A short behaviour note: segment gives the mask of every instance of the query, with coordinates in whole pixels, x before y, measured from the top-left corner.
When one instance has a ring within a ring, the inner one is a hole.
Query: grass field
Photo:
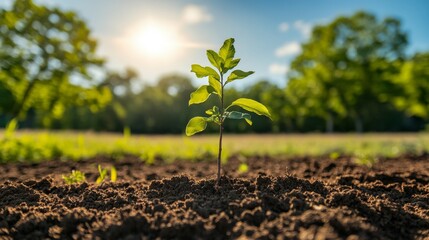
[[[213,159],[217,156],[218,137],[214,135],[202,135],[191,137],[176,135],[139,135],[85,132],[57,132],[35,131],[19,131],[7,136],[4,131],[0,131],[0,162],[31,161],[40,161],[52,159],[72,159],[76,160],[101,154],[119,157],[128,154],[136,155],[149,162],[154,161],[157,157],[169,162],[178,159],[191,160],[195,161]],[[381,156],[392,157],[406,153],[420,154],[425,151],[429,151],[429,134],[337,134],[329,135],[323,134],[235,135],[225,135],[224,140],[224,157],[227,158],[232,155],[244,155],[299,156],[306,155],[310,156],[329,155],[334,158],[341,154],[357,156]]]

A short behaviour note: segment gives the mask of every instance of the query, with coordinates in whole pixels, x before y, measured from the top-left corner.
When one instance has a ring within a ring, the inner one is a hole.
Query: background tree
[[[90,72],[92,68],[100,66],[103,60],[96,55],[96,40],[90,36],[90,31],[84,22],[73,12],[37,5],[31,0],[16,0],[10,10],[0,9],[0,51],[1,61],[0,88],[15,97],[8,97],[7,107],[2,107],[2,112],[15,117],[23,117],[28,110],[32,108],[57,115],[62,113],[65,107],[74,104],[89,105],[94,110],[108,101],[110,94],[105,88],[94,88]]]
[[[128,125],[134,133],[183,133],[188,116],[201,115],[210,106],[215,104],[216,99],[210,99],[205,103],[187,108],[189,95],[195,88],[188,77],[175,74],[166,75],[153,85],[142,85],[135,70],[130,69],[120,72],[104,69],[103,60],[96,55],[96,40],[92,38],[88,27],[75,13],[38,5],[29,0],[16,0],[10,9],[0,9],[0,126],[4,126],[10,118],[19,116],[23,127],[37,128],[46,127],[61,129],[91,129],[99,131],[122,131]],[[302,44],[302,52],[292,61],[288,84],[284,88],[264,80],[245,88],[227,88],[225,101],[229,102],[242,95],[268,104],[272,113],[273,122],[253,114],[253,128],[246,128],[244,122],[233,124],[226,122],[225,131],[238,133],[253,132],[270,132],[359,131],[388,131],[421,130],[429,120],[429,53],[416,53],[411,57],[405,56],[404,50],[407,45],[406,35],[401,29],[399,20],[391,18],[379,19],[370,13],[359,12],[350,16],[342,16],[327,24],[315,27],[309,40]],[[93,71],[105,73],[104,78],[95,81]],[[208,131],[217,132],[216,126],[208,126]]]
[[[364,123],[373,120],[372,116],[382,108],[391,108],[390,98],[400,93],[398,86],[393,81],[395,75],[399,72],[404,55],[404,50],[407,44],[406,34],[401,30],[399,19],[387,18],[379,22],[374,15],[363,12],[359,12],[350,17],[340,17],[325,26],[317,26],[313,31],[310,40],[302,45],[302,52],[291,64],[290,82],[306,80],[307,84],[300,84],[304,87],[307,85],[309,93],[316,102],[323,103],[315,107],[317,114],[326,119],[329,131],[330,122],[335,115],[342,116],[346,115],[354,120],[356,132],[363,131]]]
[[[253,121],[252,127],[250,130],[257,132],[263,132],[272,131],[273,125],[277,127],[279,120],[279,116],[277,113],[273,115],[272,107],[269,103],[271,99],[266,96],[266,95],[274,92],[276,85],[265,80],[260,80],[255,84],[243,90],[243,93],[240,95],[248,98],[253,99],[259,102],[264,102],[269,110],[271,114],[272,120],[262,116],[256,114],[250,113]],[[277,102],[281,102],[281,98],[276,100]],[[278,106],[272,101],[274,105],[272,106]]]
[[[97,125],[104,130],[113,131],[122,131],[124,127],[129,125],[126,121],[128,113],[133,111],[133,109],[127,109],[128,107],[134,99],[135,93],[133,89],[133,83],[137,82],[138,76],[137,72],[131,68],[127,68],[123,73],[109,71],[103,82],[99,85],[103,86],[107,86],[113,94],[112,102],[97,114]]]
[[[401,74],[397,75],[396,81],[404,93],[397,96],[394,99],[395,106],[400,110],[404,111],[407,115],[414,118],[415,117],[423,119],[427,121],[429,120],[429,52],[422,53],[417,53],[410,59],[406,61],[401,70]],[[422,123],[417,119],[413,120],[420,122],[420,128]],[[419,129],[414,127],[412,130]]]
[[[265,86],[263,91],[258,94],[260,95],[257,99],[267,104],[267,107],[272,115],[272,121],[268,122],[269,128],[273,132],[281,132],[292,131],[293,127],[291,125],[291,119],[287,117],[286,109],[291,106],[285,93],[285,89],[267,81],[263,81]],[[267,124],[267,120],[264,118],[260,119]],[[263,130],[266,131],[267,127]]]
[[[190,93],[195,90],[189,78],[175,74],[170,74],[161,78],[155,86],[146,85],[141,92],[135,95],[133,99],[127,106],[127,112],[132,113],[127,118],[127,123],[133,132],[148,133],[184,133],[184,128],[183,127],[189,117],[189,111],[187,111],[188,101]]]

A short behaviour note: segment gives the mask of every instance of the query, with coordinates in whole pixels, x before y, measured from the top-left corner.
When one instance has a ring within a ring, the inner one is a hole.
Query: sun
[[[142,54],[148,57],[160,57],[158,58],[166,57],[170,57],[176,54],[178,49],[179,43],[179,38],[174,30],[160,24],[152,23],[148,23],[136,29],[135,33],[131,37],[132,41],[132,45]]]

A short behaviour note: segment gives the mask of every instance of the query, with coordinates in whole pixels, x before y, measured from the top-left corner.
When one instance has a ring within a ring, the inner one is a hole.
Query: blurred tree
[[[356,132],[363,131],[365,120],[370,121],[380,108],[388,108],[392,105],[390,101],[393,96],[397,96],[400,92],[399,86],[393,82],[394,76],[399,72],[404,55],[404,50],[407,44],[406,34],[400,28],[400,21],[392,18],[387,18],[380,22],[374,15],[363,12],[359,12],[349,17],[340,17],[325,26],[316,26],[313,30],[310,40],[302,45],[302,53],[292,62],[288,87],[295,88],[291,93],[300,95],[296,96],[307,109],[305,112],[325,118],[327,131],[333,131],[334,118],[346,116],[354,119]],[[307,90],[300,90],[296,88],[304,88]],[[298,80],[301,84],[295,84]]]
[[[396,79],[397,82],[405,93],[395,97],[395,106],[404,111],[409,115],[423,118],[429,121],[429,51],[424,53],[417,53],[403,65],[401,73]]]
[[[94,111],[109,101],[110,93],[107,88],[95,88],[91,80],[91,67],[97,67],[104,63],[102,59],[96,56],[96,41],[90,35],[90,31],[84,22],[73,12],[37,5],[31,0],[16,0],[10,10],[0,9],[0,54],[1,58],[0,89],[12,93],[14,97],[10,97],[7,103],[2,103],[2,112],[9,114],[13,117],[24,116],[28,109],[34,108],[50,114],[55,117],[61,116],[66,106],[75,104],[88,105]]]
[[[188,102],[190,93],[195,90],[189,78],[175,74],[163,76],[159,81],[156,86],[152,86],[146,85],[141,92],[134,96],[132,101],[129,102],[126,107],[127,111],[131,113],[127,117],[126,123],[130,126],[133,132],[148,133],[183,133],[189,114],[187,110]]]
[[[113,72],[109,72],[100,86],[106,86],[110,89],[113,94],[113,98],[111,103],[97,115],[98,117],[97,125],[103,128],[103,130],[116,131],[122,131],[126,123],[126,118],[129,111],[133,112],[133,109],[127,109],[127,107],[134,99],[135,94],[133,91],[132,86],[134,81],[137,81],[138,75],[136,71],[128,67],[123,73]]]
[[[109,89],[113,92],[115,96],[125,96],[133,93],[132,88],[132,83],[138,78],[138,74],[137,71],[131,68],[127,68],[126,67],[125,72],[121,73],[113,71],[109,71],[103,81],[100,85],[109,87]]]
[[[285,94],[285,89],[281,88],[274,84],[267,81],[264,85],[265,85],[264,91],[260,92],[260,101],[266,105],[272,115],[272,122],[267,122],[270,124],[270,128],[272,132],[278,132],[293,131],[290,120],[287,116],[286,112],[288,107],[290,107],[290,104]],[[267,120],[264,118],[265,122]]]
[[[108,89],[112,94],[111,101],[103,108],[95,112],[90,110],[87,106],[83,105],[72,106],[66,109],[63,119],[56,120],[53,127],[63,129],[63,128],[82,129],[91,129],[99,131],[115,131],[119,132],[123,130],[126,125],[126,118],[129,113],[132,114],[136,110],[126,108],[132,101],[133,103],[136,93],[132,90],[132,85],[136,84],[138,76],[137,72],[130,68],[128,68],[124,72],[107,71],[101,83],[96,88]]]
[[[1,114],[2,112],[7,113],[9,110],[10,112],[10,106],[14,106],[13,105],[15,102],[15,97],[11,88],[8,86],[6,81],[2,80],[0,80],[0,112]],[[4,76],[1,76],[4,74],[0,73],[0,79]]]
[[[309,78],[301,79],[297,79],[293,78],[289,80],[289,81],[285,90],[285,96],[289,104],[285,106],[284,110],[287,115],[287,119],[295,119],[295,121],[290,121],[288,125],[291,128],[297,130],[303,126],[305,119],[315,115],[320,115],[321,111],[323,113],[321,108],[325,103],[320,101],[320,99],[315,98],[312,92],[316,91],[314,84],[315,81]]]
[[[135,133],[182,133],[190,115],[201,115],[217,99],[211,99],[202,105],[187,108],[190,93],[195,90],[187,77],[173,74],[164,76],[154,85],[146,85],[139,93],[132,89],[138,77],[134,70],[128,69],[123,72],[108,71],[104,79],[93,81],[92,70],[103,67],[103,60],[96,55],[96,43],[86,25],[75,13],[37,5],[30,0],[16,0],[10,10],[0,9],[0,124],[6,121],[5,114],[12,117],[28,115],[26,120],[38,127],[47,126],[63,128],[121,131],[128,125]],[[244,95],[267,104],[273,115],[272,125],[267,119],[252,115],[255,128],[245,128],[245,122],[229,122],[224,127],[230,132],[242,132],[255,131],[259,132],[308,131],[348,131],[353,128],[357,131],[381,131],[417,130],[417,127],[402,127],[413,118],[429,120],[429,53],[419,53],[404,61],[404,49],[407,44],[406,35],[401,29],[399,20],[391,18],[380,20],[368,13],[359,12],[349,17],[340,17],[328,24],[314,28],[310,39],[302,45],[302,53],[292,61],[287,88],[281,88],[267,81],[263,81],[244,89],[226,88],[227,103],[238,96]],[[215,124],[208,129],[217,130]]]

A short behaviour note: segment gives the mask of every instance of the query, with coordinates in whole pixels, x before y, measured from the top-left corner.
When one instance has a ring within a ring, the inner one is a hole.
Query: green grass
[[[179,159],[195,161],[208,160],[214,160],[217,155],[217,148],[218,140],[216,135],[198,135],[193,138],[177,135],[137,135],[83,132],[56,132],[34,131],[19,131],[6,139],[4,132],[0,132],[0,162],[35,161],[41,161],[53,159],[70,159],[77,160],[102,154],[119,158],[127,154],[137,155],[148,163],[153,162],[157,157],[168,162]],[[394,157],[406,153],[418,154],[429,150],[429,134],[337,134],[333,135],[315,134],[289,134],[271,135],[226,135],[224,139],[225,143],[224,152],[225,159],[234,154],[239,154],[244,156],[259,155],[284,156],[301,156],[305,155],[312,156],[327,155],[335,158],[339,155],[367,156],[377,156]]]

